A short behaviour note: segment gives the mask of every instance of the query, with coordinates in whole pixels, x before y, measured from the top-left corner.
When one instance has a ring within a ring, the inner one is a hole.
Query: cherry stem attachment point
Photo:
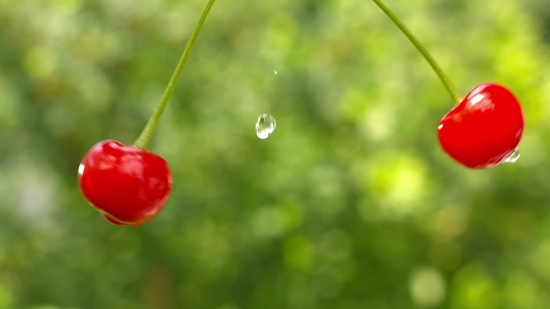
[[[167,86],[161,99],[145,127],[133,145],[142,149],[147,149],[149,143],[168,102],[169,102],[174,90],[192,50],[197,38],[215,0],[209,0],[204,9],[194,29],[183,53],[171,78]]]
[[[408,29],[390,9],[384,4],[379,0],[373,0],[380,8],[394,23],[405,35],[418,50],[428,62],[433,69],[436,73],[442,82],[455,103],[459,104],[462,98],[457,90],[428,51],[424,47]]]

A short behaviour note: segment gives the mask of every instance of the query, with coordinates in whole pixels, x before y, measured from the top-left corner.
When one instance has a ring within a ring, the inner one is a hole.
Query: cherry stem
[[[384,4],[379,0],[373,0],[380,8],[394,23],[406,36],[418,50],[428,62],[440,79],[456,104],[459,104],[462,98],[454,86],[431,55],[392,11]]]
[[[176,85],[188,59],[202,27],[215,0],[209,0],[204,9],[193,31],[185,49],[169,82],[161,99],[145,127],[133,145],[142,149],[147,149],[149,143],[161,117],[174,91]]]

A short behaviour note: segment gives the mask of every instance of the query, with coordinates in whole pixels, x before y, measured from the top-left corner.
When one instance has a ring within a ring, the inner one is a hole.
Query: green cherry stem
[[[142,149],[147,149],[149,143],[161,117],[174,91],[176,85],[188,59],[202,27],[215,1],[216,0],[209,0],[204,9],[193,31],[185,49],[169,82],[160,101],[154,111],[145,127],[133,145]]]
[[[394,23],[406,36],[418,50],[428,62],[440,79],[449,93],[455,103],[459,104],[462,98],[458,92],[449,79],[431,55],[409,30],[389,8],[379,0],[373,0],[380,8]]]

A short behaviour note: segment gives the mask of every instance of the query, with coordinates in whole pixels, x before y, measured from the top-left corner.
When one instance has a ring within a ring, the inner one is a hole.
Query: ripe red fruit
[[[438,135],[441,146],[452,158],[469,168],[477,169],[494,167],[509,157],[516,149],[523,135],[524,129],[524,117],[520,104],[514,95],[505,87],[492,83],[485,83],[475,87],[471,92],[440,121],[438,128]]]
[[[94,145],[85,156],[80,165],[78,173],[78,181],[81,192],[92,206],[99,211],[106,220],[117,225],[137,226],[146,223],[157,215],[163,208],[169,197],[172,185],[172,177],[166,161],[158,155],[136,147],[126,146],[116,141],[106,140]]]

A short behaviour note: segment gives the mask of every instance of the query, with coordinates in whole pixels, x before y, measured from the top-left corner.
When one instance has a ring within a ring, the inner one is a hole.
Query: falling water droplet
[[[273,116],[269,114],[263,114],[259,116],[259,117],[255,127],[257,135],[260,139],[265,139],[275,130],[276,126],[276,122]]]
[[[278,73],[277,69],[276,71],[275,69],[274,74],[277,75]]]
[[[515,163],[520,157],[520,155],[519,148],[516,148],[513,152],[503,159],[502,163]]]

